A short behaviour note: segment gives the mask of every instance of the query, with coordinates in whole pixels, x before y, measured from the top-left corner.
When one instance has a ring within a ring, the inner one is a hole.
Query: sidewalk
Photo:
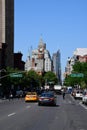
[[[8,100],[9,99],[4,98],[0,98],[0,103],[1,103]]]
[[[3,99],[0,99],[0,103],[4,102],[3,101]]]

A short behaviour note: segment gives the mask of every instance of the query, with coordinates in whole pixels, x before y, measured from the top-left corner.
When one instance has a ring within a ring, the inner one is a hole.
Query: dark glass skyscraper
[[[52,58],[53,66],[53,71],[56,75],[58,79],[59,84],[61,84],[61,67],[60,54],[60,50],[57,51],[57,52],[53,54]]]
[[[13,55],[14,51],[14,0],[0,0],[0,69],[6,68],[7,66],[12,67],[14,67],[14,53]]]

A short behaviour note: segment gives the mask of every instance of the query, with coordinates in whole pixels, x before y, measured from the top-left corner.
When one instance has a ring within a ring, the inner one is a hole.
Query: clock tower
[[[44,44],[42,39],[41,37],[38,47],[38,59],[44,59],[44,51],[46,48],[46,44]]]

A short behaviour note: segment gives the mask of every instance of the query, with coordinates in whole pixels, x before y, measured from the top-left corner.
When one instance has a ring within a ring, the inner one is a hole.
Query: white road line
[[[32,106],[26,106],[27,109],[31,107]]]
[[[68,103],[71,104],[72,103],[69,99]]]
[[[86,130],[84,129],[79,129],[82,130]]]
[[[37,105],[39,103],[36,102],[35,104]]]
[[[12,113],[7,116],[9,117],[15,115],[17,113]]]
[[[85,109],[87,110],[87,106],[83,105],[81,101],[79,104]]]
[[[73,101],[75,101],[74,97],[71,95],[69,96],[71,97]]]

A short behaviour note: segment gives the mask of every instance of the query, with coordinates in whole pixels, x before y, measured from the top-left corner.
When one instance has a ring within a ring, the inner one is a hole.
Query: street
[[[37,102],[33,102],[25,103],[24,99],[20,99],[6,100],[0,101],[0,130],[87,130],[87,106],[84,106],[81,102],[81,100],[75,100],[68,94],[66,94],[65,100],[63,100],[62,95],[58,95],[57,98],[57,106],[38,106]]]

